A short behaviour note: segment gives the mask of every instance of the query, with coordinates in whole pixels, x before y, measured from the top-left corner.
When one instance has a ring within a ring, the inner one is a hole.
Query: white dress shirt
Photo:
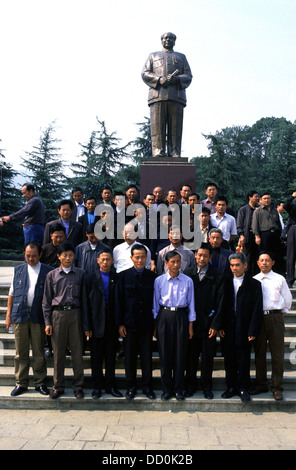
[[[291,308],[292,302],[292,296],[290,290],[284,277],[281,275],[271,270],[270,272],[266,274],[260,273],[254,276],[254,278],[260,281],[262,286],[263,300],[263,310],[280,310],[284,313],[288,312]]]
[[[131,259],[131,249],[133,245],[138,244],[142,245],[142,243],[136,241],[130,245],[126,242],[124,242],[116,246],[113,251],[114,266],[117,273],[130,268],[134,265]],[[145,268],[150,269],[151,267],[151,253],[148,247],[145,247],[147,251],[147,258]]]
[[[233,279],[233,283],[235,299],[235,304],[234,308],[236,311],[236,305],[237,293],[239,289],[243,282],[244,278],[245,275],[238,277],[234,276]]]
[[[233,236],[237,235],[237,231],[235,218],[226,212],[221,219],[217,212],[213,214],[211,216],[211,220],[212,226],[218,228],[222,231],[224,240],[229,241],[231,236]]]

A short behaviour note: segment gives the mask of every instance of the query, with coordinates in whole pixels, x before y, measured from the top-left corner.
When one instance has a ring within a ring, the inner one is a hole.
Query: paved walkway
[[[118,450],[133,451],[137,450],[154,451],[171,450],[189,452],[195,450],[296,450],[296,421],[294,413],[277,412],[255,413],[176,412],[132,411],[85,411],[71,410],[67,411],[21,410],[0,410],[0,450]]]

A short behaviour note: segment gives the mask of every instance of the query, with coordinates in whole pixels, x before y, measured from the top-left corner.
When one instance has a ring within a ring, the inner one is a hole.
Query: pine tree
[[[38,146],[33,146],[33,151],[26,152],[27,158],[22,158],[22,166],[29,170],[29,174],[26,175],[34,186],[36,193],[40,196],[44,203],[46,210],[46,222],[57,218],[57,204],[64,197],[66,186],[66,179],[63,170],[64,163],[63,163],[58,145],[60,140],[55,137],[56,128],[54,122],[41,132]]]

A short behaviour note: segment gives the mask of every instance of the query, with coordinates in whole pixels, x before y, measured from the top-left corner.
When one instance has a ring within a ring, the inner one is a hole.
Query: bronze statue
[[[186,93],[185,89],[190,85],[192,78],[190,67],[184,54],[174,51],[173,48],[177,37],[171,32],[162,34],[161,39],[164,50],[156,52],[150,54],[144,66],[142,73],[142,80],[149,86],[148,103],[150,108],[151,128],[152,150],[153,157],[165,157],[166,141],[167,143],[168,156],[173,157],[181,157],[181,151],[182,130],[183,122],[183,111],[186,104]]]

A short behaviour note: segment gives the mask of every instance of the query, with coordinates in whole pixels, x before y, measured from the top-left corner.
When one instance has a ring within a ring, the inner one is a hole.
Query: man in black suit
[[[222,398],[230,398],[238,394],[244,403],[250,400],[250,356],[252,344],[259,334],[263,318],[263,302],[262,291],[260,282],[245,273],[247,266],[246,257],[242,251],[229,256],[230,266],[233,276],[225,280],[225,307],[224,326],[220,333],[224,338],[224,353],[227,390],[222,394]]]
[[[193,395],[197,388],[196,383],[196,375],[198,363],[200,355],[202,356],[201,371],[201,385],[205,398],[213,399],[212,384],[213,360],[215,353],[216,335],[218,330],[221,330],[224,311],[224,275],[211,265],[210,260],[212,252],[211,244],[202,243],[200,247],[195,254],[197,266],[193,269],[184,272],[193,279],[194,287],[196,319],[193,324],[194,332],[193,336],[189,341],[188,356],[186,374],[186,389],[185,396],[189,397]]]
[[[72,197],[74,201],[73,207],[73,211],[71,215],[71,219],[78,222],[78,218],[83,215],[86,211],[86,209],[84,201],[84,193],[82,188],[80,187],[74,187],[72,190]]]
[[[92,393],[92,398],[99,398],[103,387],[105,386],[106,392],[115,397],[122,397],[121,392],[116,388],[115,371],[117,337],[117,329],[115,321],[115,288],[117,276],[116,272],[112,268],[113,260],[112,253],[107,246],[106,248],[99,252],[97,256],[98,268],[95,272],[87,276],[83,292],[83,329],[86,336],[90,338],[90,343],[92,376],[94,389]],[[103,374],[103,361],[105,358],[105,381]]]
[[[84,270],[86,274],[89,274],[97,269],[97,261],[98,253],[103,249],[109,248],[106,244],[98,240],[96,236],[95,229],[95,224],[91,223],[86,228],[86,233],[87,241],[83,242],[76,247],[74,261],[76,266]]]
[[[213,266],[223,273],[225,277],[231,277],[231,273],[229,261],[229,256],[234,253],[229,250],[222,247],[223,239],[223,235],[222,231],[218,228],[212,228],[209,233],[209,242],[212,247],[212,256],[210,261]]]
[[[65,199],[59,202],[58,208],[58,212],[61,218],[47,223],[44,232],[43,245],[50,243],[50,228],[52,224],[58,223],[62,224],[65,228],[66,232],[66,241],[70,243],[74,248],[82,242],[82,225],[71,218],[73,210],[73,201]]]
[[[115,308],[117,325],[119,326],[119,332],[125,343],[125,366],[127,386],[126,399],[133,399],[136,394],[137,388],[136,380],[137,362],[138,351],[141,357],[142,379],[142,389],[144,394],[150,399],[154,399],[155,395],[152,386],[152,340],[154,323],[152,311],[153,301],[153,292],[154,282],[156,275],[151,271],[145,268],[147,257],[147,248],[143,245],[135,244],[131,250],[131,259],[133,263],[133,267],[120,272],[118,276],[118,280],[116,288],[116,304]]]
[[[252,221],[254,212],[258,206],[259,199],[259,195],[257,191],[253,190],[248,193],[248,204],[244,205],[238,210],[237,217],[237,232],[239,236],[239,242],[243,247],[243,252],[246,256],[247,262],[248,263],[247,272],[252,276],[258,273],[259,270],[257,265],[257,261],[259,252],[259,248],[255,241],[255,236],[252,230]]]

